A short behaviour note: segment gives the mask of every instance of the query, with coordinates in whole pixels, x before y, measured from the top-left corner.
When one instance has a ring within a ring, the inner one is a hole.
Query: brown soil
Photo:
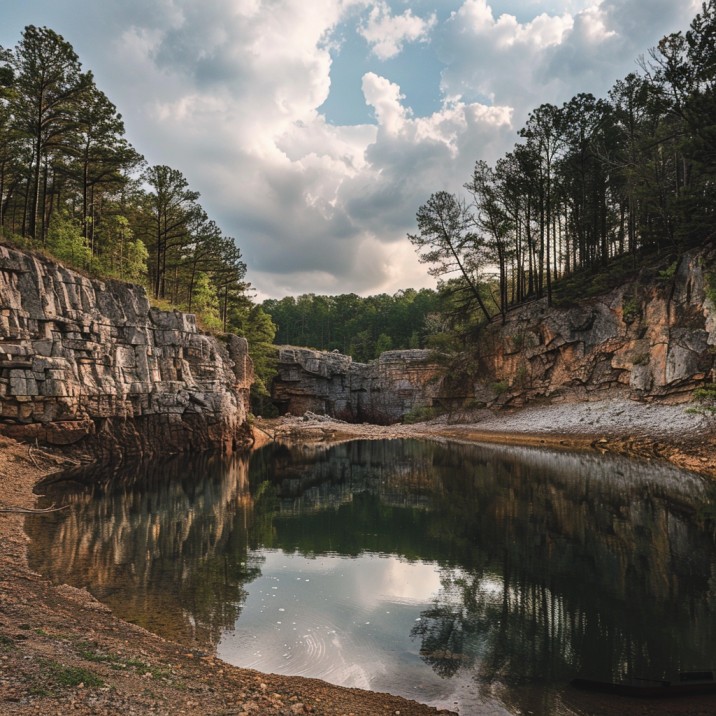
[[[372,716],[383,714],[416,715],[449,713],[391,695],[338,687],[316,680],[263,674],[233,667],[213,657],[166,640],[119,619],[87,592],[65,585],[55,586],[29,569],[26,558],[27,537],[24,530],[24,514],[15,510],[32,509],[35,502],[34,487],[41,478],[68,466],[67,459],[0,437],[0,714],[231,714],[235,716],[253,714],[310,714]],[[327,421],[292,419],[261,422],[257,434],[284,439],[335,441],[360,438],[421,437],[555,446],[567,449],[598,449],[666,460],[716,477],[716,445],[712,431],[695,437],[683,431],[666,440],[646,433],[628,436],[516,431],[507,423],[486,431],[479,425],[425,424],[384,428]],[[716,700],[709,698],[670,703],[663,709],[626,700],[575,698],[566,713],[581,714],[651,713],[708,714],[716,712]]]

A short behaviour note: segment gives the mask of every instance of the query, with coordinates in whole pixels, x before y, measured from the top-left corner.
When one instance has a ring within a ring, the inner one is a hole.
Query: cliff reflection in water
[[[627,672],[657,676],[681,669],[700,669],[716,665],[716,547],[713,522],[714,491],[698,478],[669,468],[589,455],[563,454],[528,449],[435,444],[412,441],[352,442],[327,449],[268,446],[247,458],[174,460],[93,486],[70,483],[46,489],[48,501],[72,504],[73,510],[28,519],[31,566],[56,580],[87,587],[119,614],[168,637],[217,644],[223,631],[234,629],[249,582],[260,574],[262,549],[275,549],[312,556],[376,553],[436,564],[443,586],[421,613],[410,635],[424,662],[443,678],[469,675],[484,685],[563,684],[578,673],[611,679]]]
[[[259,555],[249,555],[247,538],[254,507],[248,486],[248,458],[240,455],[228,460],[218,456],[203,456],[190,460],[180,457],[157,463],[142,464],[101,477],[93,470],[67,474],[67,481],[44,486],[41,503],[69,504],[72,509],[53,514],[50,520],[27,519],[27,530],[32,540],[29,556],[31,567],[56,581],[89,588],[92,594],[112,608],[117,615],[164,636],[186,643],[215,644],[225,628],[235,622],[245,595],[244,585],[259,574]]]

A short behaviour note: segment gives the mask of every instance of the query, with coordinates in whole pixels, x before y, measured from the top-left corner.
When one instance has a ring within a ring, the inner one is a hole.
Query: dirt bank
[[[0,437],[0,714],[117,714],[303,714],[378,716],[382,714],[422,715],[440,713],[435,709],[393,696],[331,686],[316,680],[262,674],[229,666],[210,655],[195,652],[118,619],[85,591],[65,586],[54,586],[27,568],[24,515],[14,510],[31,509],[36,501],[32,489],[39,479],[68,465],[67,460]],[[470,422],[457,424],[447,419],[411,426],[383,427],[347,424],[323,419],[286,418],[279,421],[259,421],[257,432],[266,438],[332,441],[360,438],[426,437],[432,439],[480,440],[606,450],[670,460],[679,465],[716,477],[714,428],[704,417],[689,414],[679,407],[651,407],[614,401],[582,405],[537,407],[513,413],[492,414],[487,412],[459,417]],[[639,703],[589,700],[571,712],[577,714],[652,713],[713,714],[714,700],[671,703],[666,711],[644,710]]]

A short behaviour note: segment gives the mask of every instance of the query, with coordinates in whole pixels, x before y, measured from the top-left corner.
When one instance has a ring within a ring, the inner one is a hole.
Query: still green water
[[[44,488],[41,504],[70,504],[73,509],[27,519],[31,567],[59,581],[85,587],[122,617],[168,637],[213,652],[230,663],[271,672],[318,677],[338,684],[391,692],[465,714],[589,713],[588,701],[567,686],[574,676],[613,679],[628,674],[653,678],[716,666],[716,489],[699,477],[661,465],[598,456],[517,448],[402,441],[358,441],[326,448],[265,447],[250,456],[181,458],[137,466],[125,471],[77,473]]]

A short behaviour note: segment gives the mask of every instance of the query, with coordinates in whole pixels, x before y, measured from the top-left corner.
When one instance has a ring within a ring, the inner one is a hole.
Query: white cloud
[[[400,53],[405,43],[428,40],[430,32],[435,26],[437,21],[435,13],[430,14],[427,19],[415,16],[409,8],[400,15],[393,15],[386,2],[378,2],[371,10],[367,20],[359,26],[358,31],[370,45],[374,54],[382,61],[394,57]]]
[[[543,11],[522,23],[512,14],[496,15],[489,0],[464,0],[459,9],[454,12],[437,40],[441,56],[447,65],[442,78],[443,93],[460,97],[483,96],[496,103],[513,107],[516,125],[521,126],[530,110],[544,102],[563,103],[579,92],[589,92],[602,97],[617,79],[636,69],[636,59],[664,34],[684,26],[692,16],[691,3],[675,3],[671,0],[651,0],[647,11],[642,0],[585,0],[552,4],[556,9],[552,14]],[[547,5],[526,0],[521,3],[523,14],[531,7]]]
[[[215,0],[196,12],[192,3],[185,0],[181,22],[177,18],[175,3],[169,29],[159,21],[132,25],[117,42],[118,61],[134,67],[134,96],[143,97],[146,136],[141,144],[152,147],[150,161],[170,164],[185,172],[192,186],[201,190],[204,206],[241,245],[250,269],[250,278],[266,294],[311,291],[339,292],[391,290],[430,282],[406,238],[419,205],[438,187],[459,188],[475,157],[475,140],[493,146],[491,135],[509,129],[509,110],[451,101],[430,117],[414,117],[396,84],[369,72],[363,79],[363,91],[375,114],[377,125],[331,126],[317,110],[329,92],[330,58],[325,39],[356,3],[339,4],[320,0],[309,9],[293,0],[274,3],[270,14],[244,2],[242,13],[228,17],[224,0]]]
[[[99,3],[88,0],[28,0],[12,8],[11,17],[25,12],[25,22],[53,26],[74,44],[86,68],[94,70],[100,86],[123,113],[130,139],[152,164],[169,164],[183,172],[210,215],[239,243],[249,266],[249,278],[266,295],[306,292],[390,291],[430,283],[405,236],[415,229],[415,211],[436,190],[460,191],[478,157],[493,162],[512,146],[529,110],[546,100],[560,104],[581,90],[603,95],[615,80],[635,68],[634,59],[667,32],[685,26],[696,8],[691,1],[651,0],[647,11],[642,0],[510,0],[510,13],[497,14],[486,0],[451,0],[454,13],[442,25],[431,11],[444,1],[399,4],[396,0],[299,0],[125,0],[121,3]],[[348,28],[359,31],[372,49],[360,85],[376,121],[335,127],[318,111],[330,92],[332,57]],[[410,107],[396,78],[375,66],[379,58],[394,58],[381,68],[400,68],[401,50],[410,42],[428,42],[444,64],[441,95],[433,112],[422,117]],[[93,32],[79,32],[76,18],[83,18]],[[10,45],[20,37],[6,39],[0,27],[0,42]]]

